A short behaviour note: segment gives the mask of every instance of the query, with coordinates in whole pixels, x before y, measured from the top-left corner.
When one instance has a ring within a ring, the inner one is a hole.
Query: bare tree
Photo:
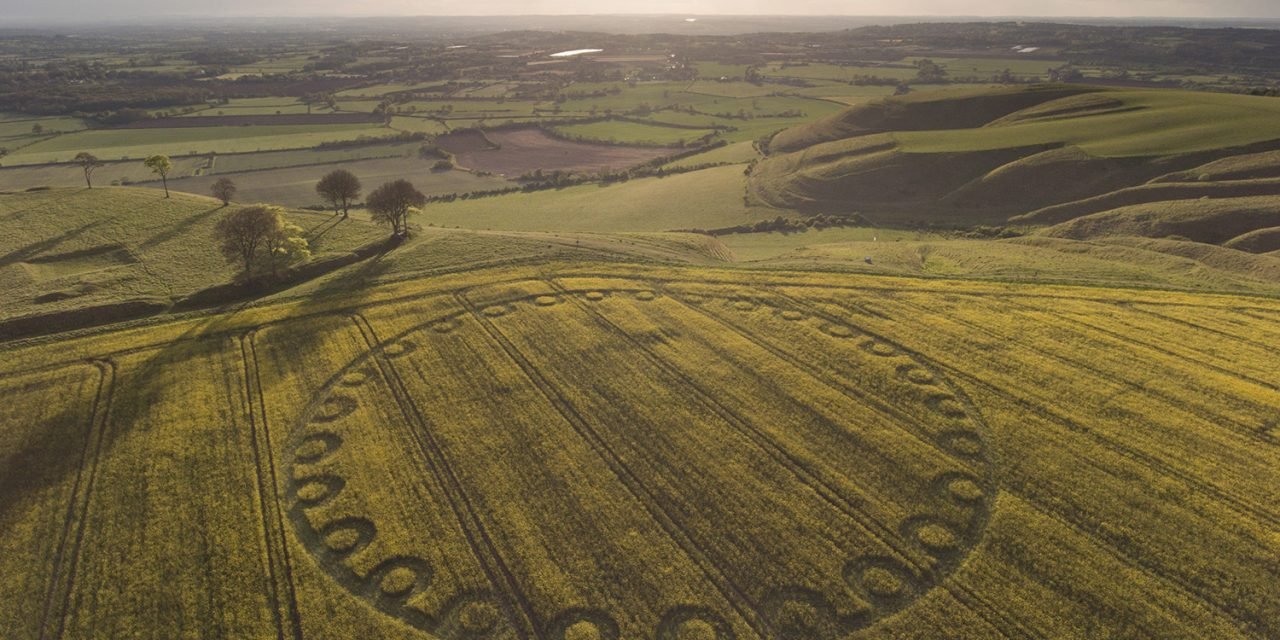
[[[212,195],[222,201],[224,207],[229,205],[231,200],[238,189],[230,178],[225,177],[221,177],[212,184],[210,188]]]
[[[91,174],[98,168],[105,165],[93,154],[88,152],[80,152],[74,157],[74,162],[80,166],[84,174],[88,188],[92,189]]]
[[[358,178],[348,170],[337,169],[323,176],[316,185],[316,191],[323,200],[334,207],[335,215],[341,209],[343,219],[347,217],[351,205],[360,197],[362,186]]]
[[[393,236],[402,236],[407,234],[407,218],[412,209],[423,206],[427,198],[408,181],[400,179],[382,185],[368,195],[367,204],[374,221],[391,224]]]
[[[149,156],[144,162],[144,165],[151,169],[153,173],[159,175],[162,179],[166,198],[171,197],[167,188],[167,175],[172,169],[172,163],[169,157],[161,154]]]

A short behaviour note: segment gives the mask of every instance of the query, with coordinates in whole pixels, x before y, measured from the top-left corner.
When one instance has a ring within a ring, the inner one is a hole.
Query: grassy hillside
[[[1266,253],[1280,251],[1280,226],[1255,229],[1237,236],[1226,242],[1223,246],[1252,253]]]
[[[606,186],[588,185],[553,190],[428,205],[414,220],[420,224],[477,229],[543,231],[658,231],[695,228],[708,229],[739,225],[777,216],[781,212],[765,207],[749,207],[742,204],[746,182],[742,167],[733,165],[658,178],[640,179]]]
[[[1280,226],[1280,200],[1275,197],[1242,197],[1236,198],[1165,201],[1121,207],[1104,212],[1081,216],[1043,230],[1042,234],[1058,237],[1081,239],[1109,236],[1138,236],[1156,238],[1175,236],[1201,243],[1222,244],[1236,237],[1256,230]]]
[[[1017,118],[991,122],[987,127],[954,128],[932,132],[904,131],[897,137],[906,151],[926,153],[986,150],[1043,144],[1076,145],[1090,154],[1105,157],[1162,156],[1242,146],[1280,138],[1280,103],[1264,97],[1204,92],[1138,90],[1107,92],[1106,96],[1114,107],[1055,113],[1053,107],[1079,100],[1072,98],[1043,104]]]
[[[1031,87],[956,89],[937,91],[925,91],[905,96],[893,97],[856,106],[834,115],[778,133],[770,142],[771,152],[797,151],[823,142],[834,141],[856,136],[895,131],[931,131],[979,127],[1012,113],[1049,101],[1096,90],[1088,87],[1075,86],[1038,85]]]
[[[212,227],[227,210],[215,199],[176,193],[166,200],[161,190],[111,187],[89,189],[64,189],[0,195],[0,300],[0,319],[130,301],[170,303],[203,288],[230,281],[237,270],[225,262],[213,241]],[[341,223],[328,214],[294,211],[287,213],[290,221],[306,229],[316,259],[343,252],[387,235],[384,230],[352,219]]]
[[[884,214],[883,221],[935,220],[956,224],[988,222],[1036,211],[1019,222],[1034,224],[1054,223],[1127,204],[1186,198],[1280,194],[1269,180],[1280,173],[1280,157],[1273,151],[1280,141],[1280,102],[1260,97],[1180,91],[1092,91],[1087,88],[1036,86],[965,92],[941,92],[889,99],[849,109],[838,116],[775,135],[771,156],[755,168],[749,189],[760,202],[780,207]]]
[[[1190,170],[1173,173],[1159,178],[1155,182],[1176,182],[1238,180],[1244,180],[1270,178],[1280,178],[1280,150],[1236,155],[1211,162]]]
[[[473,271],[375,287],[336,290],[293,302],[0,349],[0,394],[23,400],[0,404],[0,527],[1,627],[21,636],[126,637],[183,626],[222,637],[578,638],[839,638],[1146,637],[1262,638],[1280,634],[1280,603],[1272,588],[1280,571],[1280,461],[1276,453],[1274,347],[1280,336],[1280,303],[1258,298],[784,272],[757,273],[581,262]]]

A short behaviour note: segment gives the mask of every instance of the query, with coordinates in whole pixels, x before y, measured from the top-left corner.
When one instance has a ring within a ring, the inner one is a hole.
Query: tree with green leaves
[[[375,222],[386,223],[391,226],[393,236],[407,236],[407,219],[412,210],[425,205],[426,197],[407,180],[399,179],[382,185],[369,194],[366,204]]]
[[[160,176],[163,184],[166,198],[171,197],[167,188],[167,176],[173,167],[171,160],[168,156],[161,154],[149,156],[144,162],[144,165],[152,170],[152,172]]]
[[[233,181],[227,177],[221,177],[210,186],[212,195],[222,201],[224,207],[228,205],[236,192],[237,188]]]
[[[311,255],[309,244],[304,235],[304,231],[300,226],[285,222],[276,232],[268,236],[266,245],[267,251],[267,261],[273,276],[278,276],[280,269],[301,261],[308,259]]]
[[[340,208],[344,219],[348,216],[349,207],[357,201],[361,194],[362,186],[358,178],[348,170],[336,169],[323,176],[316,185],[315,189],[322,199],[333,207],[336,215]]]
[[[225,259],[230,263],[238,263],[242,269],[242,275],[246,281],[253,281],[255,274],[255,266],[265,261],[275,276],[281,267],[310,256],[309,248],[300,227],[287,223],[280,208],[267,205],[257,205],[233,210],[215,224],[214,236]]]
[[[104,163],[100,161],[98,157],[89,152],[79,152],[74,158],[75,164],[79,165],[83,172],[88,188],[92,189],[91,174],[98,168],[104,166]]]
[[[926,83],[934,83],[943,82],[948,74],[946,70],[932,60],[927,58],[918,60],[914,63],[917,70],[916,81]]]

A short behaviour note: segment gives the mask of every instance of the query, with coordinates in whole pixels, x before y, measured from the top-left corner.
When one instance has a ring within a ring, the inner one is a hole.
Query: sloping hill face
[[[89,189],[69,188],[35,192],[0,194],[0,301],[0,320],[74,310],[128,304],[162,307],[204,288],[230,281],[237,272],[220,254],[212,234],[215,223],[238,205],[225,206],[211,198],[175,193],[167,200],[160,190],[114,187]],[[343,253],[386,236],[385,230],[353,219],[342,221],[327,213],[289,211],[286,218],[303,228],[317,259]]]
[[[945,196],[944,204],[960,209],[988,208],[1003,211],[1025,211],[1043,206],[1046,201],[1072,201],[1126,187],[1164,174],[1170,170],[1170,162],[1140,158],[1105,158],[1093,156],[1076,146],[1054,148],[1037,154],[1022,157],[987,172]]]
[[[1053,224],[1122,206],[1184,198],[1280,195],[1280,101],[1254,97],[1174,91],[1106,91],[1072,87],[1034,86],[978,92],[945,92],[887,100],[851,109],[837,116],[777,134],[770,148],[772,154],[753,170],[748,192],[762,203],[776,207],[824,211],[859,211],[884,224],[924,219],[960,224],[1014,221],[1021,224]]]
[[[758,166],[749,185],[752,194],[771,205],[789,208],[852,212],[869,204],[879,208],[941,201],[954,192],[1007,164],[1046,151],[1044,147],[1004,149],[967,153],[918,154],[905,152],[893,143],[866,145],[863,137],[849,140],[825,143]],[[888,135],[870,138],[893,140]]]
[[[1043,208],[1015,218],[1016,222],[1034,224],[1056,224],[1124,207],[1146,204],[1177,202],[1195,203],[1203,199],[1225,199],[1270,196],[1280,196],[1280,179],[1212,182],[1174,183],[1155,183],[1121,189],[1101,195]]]
[[[1099,90],[1083,86],[1037,85],[1029,87],[931,92],[892,98],[854,107],[836,115],[781,132],[770,141],[770,149],[774,152],[788,152],[802,149],[821,143],[862,135],[893,131],[916,131],[972,128],[981,126],[1024,109],[1061,98]]]
[[[1259,254],[1280,252],[1280,226],[1256,229],[1240,235],[1226,242],[1224,246],[1242,251]]]
[[[1171,173],[1152,182],[1229,181],[1274,178],[1280,178],[1280,151],[1270,150],[1256,153],[1244,153],[1209,162],[1190,170]]]
[[[1263,196],[1232,198],[1213,200],[1187,200],[1165,201],[1122,207],[1073,219],[1043,230],[1044,235],[1078,240],[1111,236],[1136,236],[1150,238],[1174,238],[1209,244],[1221,244],[1247,233],[1280,226],[1280,198]]]

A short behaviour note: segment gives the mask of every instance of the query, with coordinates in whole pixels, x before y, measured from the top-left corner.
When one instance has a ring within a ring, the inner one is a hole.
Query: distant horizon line
[[[894,26],[904,24],[933,23],[1014,22],[1045,23],[1114,24],[1121,26],[1168,26],[1192,28],[1196,25],[1219,25],[1223,28],[1263,25],[1280,27],[1280,16],[1167,16],[1001,15],[883,14],[785,13],[657,13],[601,12],[596,13],[462,14],[285,14],[267,15],[243,14],[176,13],[97,16],[7,16],[0,30],[52,28],[116,28],[132,26],[172,26],[179,21],[199,21],[205,25],[261,21],[277,24],[351,20],[376,22],[386,20],[463,20],[486,21],[530,19],[537,20],[614,18],[619,19],[684,19],[689,26],[702,21],[713,23],[719,20],[781,19],[806,20],[827,19],[868,22],[861,25],[834,25],[829,29],[805,29],[801,31],[829,31],[868,26]],[[662,31],[668,34],[679,35],[679,31]]]

